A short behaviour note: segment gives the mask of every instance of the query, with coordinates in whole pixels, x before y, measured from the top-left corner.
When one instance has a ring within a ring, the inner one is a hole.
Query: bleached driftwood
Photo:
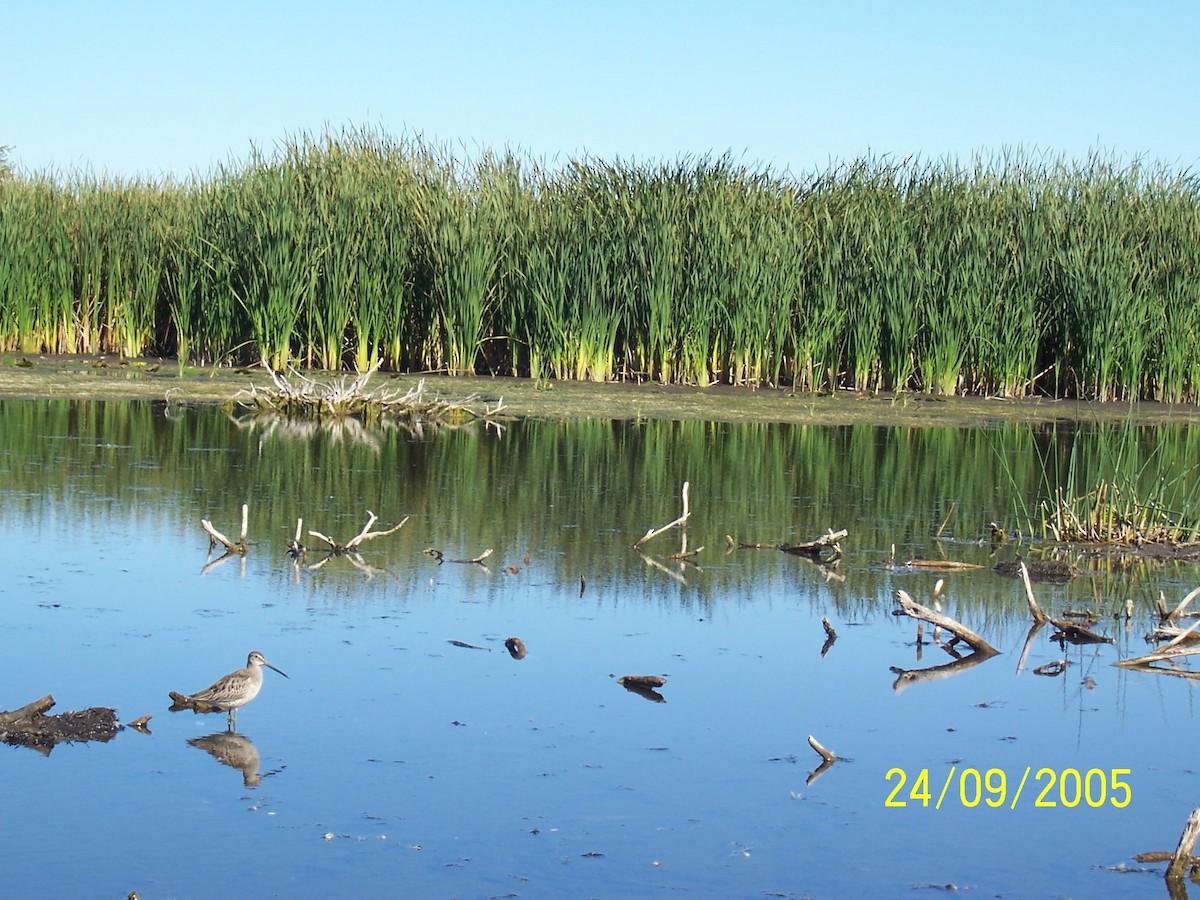
[[[406,516],[398,524],[387,530],[371,532],[370,529],[378,519],[372,511],[367,510],[369,519],[358,535],[352,538],[345,544],[340,544],[333,539],[315,530],[310,530],[308,534],[325,542],[329,545],[331,554],[338,555],[354,551],[365,541],[392,534],[398,530],[407,522],[410,517]]]
[[[242,508],[241,529],[239,541],[234,542],[219,531],[215,529],[210,520],[201,519],[201,524],[203,528],[210,537],[210,551],[218,543],[224,545],[229,552],[244,555],[248,552],[247,534],[248,528],[248,505],[243,503]]]
[[[690,483],[685,481],[682,487],[682,514],[674,520],[659,528],[651,528],[638,540],[632,545],[633,549],[639,549],[643,544],[675,527],[685,528],[690,515],[689,495]],[[682,550],[672,558],[682,558],[696,555],[704,549],[703,546],[692,551],[687,551],[686,530],[683,535]]]
[[[1172,621],[1183,616],[1187,607],[1193,599],[1200,595],[1200,588],[1196,588],[1187,594],[1175,609],[1166,614],[1164,618],[1167,621]],[[1162,601],[1162,605],[1165,606],[1165,597],[1160,593],[1160,597]]]
[[[896,592],[902,612],[910,617],[922,620],[947,631],[970,646],[976,652],[990,657],[1000,653],[980,636],[954,619],[916,603],[908,593],[901,589]]]
[[[826,748],[811,735],[808,735],[807,740],[811,748],[821,756],[822,762],[814,771],[810,772],[806,779],[806,786],[810,786],[837,761],[842,758],[838,756]]]
[[[1166,668],[1154,665],[1154,663],[1165,662],[1171,663],[1185,657],[1200,654],[1200,646],[1194,644],[1190,646],[1181,646],[1192,638],[1200,627],[1200,620],[1190,628],[1181,632],[1154,652],[1140,657],[1118,661],[1113,664],[1119,667],[1139,669],[1160,674],[1166,674],[1196,679],[1200,679],[1200,673],[1174,668]]]
[[[812,749],[820,755],[825,762],[832,763],[839,758],[817,741],[813,735],[808,735],[807,741]]]

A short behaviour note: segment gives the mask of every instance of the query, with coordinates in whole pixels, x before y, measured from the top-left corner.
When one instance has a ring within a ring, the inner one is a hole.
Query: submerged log
[[[842,553],[839,542],[849,534],[845,528],[835,532],[830,528],[826,535],[811,541],[793,544],[779,544],[778,549],[788,554],[804,556],[818,562],[822,562],[842,557]],[[829,551],[828,555],[822,558],[822,551]]]
[[[942,572],[968,571],[982,568],[982,565],[978,564],[951,560],[940,560],[926,559],[917,557],[910,560],[903,565],[908,568]]]
[[[1026,568],[1029,578],[1033,581],[1064,584],[1081,574],[1081,570],[1073,564],[1059,560],[1031,560],[1025,561],[1019,559],[997,563],[992,570],[1005,577],[1021,578],[1022,565]]]
[[[109,741],[124,727],[117,721],[115,709],[98,707],[48,716],[44,714],[56,704],[52,695],[47,695],[16,710],[0,712],[0,740],[11,745],[29,746],[47,754],[59,742]]]

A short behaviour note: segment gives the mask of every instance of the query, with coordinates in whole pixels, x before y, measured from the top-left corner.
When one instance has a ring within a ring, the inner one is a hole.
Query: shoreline
[[[830,395],[796,393],[781,388],[752,388],[720,384],[707,387],[645,383],[554,381],[538,383],[530,379],[504,376],[462,376],[377,373],[367,390],[406,388],[424,378],[427,386],[446,399],[461,400],[473,394],[490,406],[503,399],[506,415],[567,421],[574,419],[639,419],[839,425],[862,423],[916,427],[981,427],[1007,422],[1131,421],[1143,425],[1200,423],[1200,407],[1190,404],[1091,402],[1073,399],[1027,398],[936,397],[911,393],[870,396],[847,390]],[[174,359],[121,359],[113,355],[71,356],[8,354],[0,363],[0,398],[36,400],[169,400],[190,404],[221,404],[246,387],[270,387],[270,377],[259,367],[180,367]],[[349,373],[304,372],[319,381],[338,381]]]

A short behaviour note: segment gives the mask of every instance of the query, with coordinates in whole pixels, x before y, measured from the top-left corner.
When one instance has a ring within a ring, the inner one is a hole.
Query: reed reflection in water
[[[1021,586],[991,569],[1035,550],[1023,542],[993,547],[988,526],[1046,494],[1047,472],[1100,459],[1089,427],[1017,426],[924,429],[599,421],[515,423],[501,434],[473,428],[422,435],[381,429],[364,441],[332,428],[299,435],[232,422],[217,409],[172,410],[153,403],[0,402],[0,527],[13,538],[0,543],[0,655],[11,704],[53,690],[62,708],[115,704],[124,718],[157,712],[152,735],[123,733],[107,745],[61,746],[49,761],[30,753],[6,756],[7,801],[25,815],[2,817],[12,884],[62,896],[130,891],[171,895],[377,895],[400,886],[410,895],[749,893],[893,895],[915,884],[969,884],[992,893],[1122,895],[1129,885],[1101,867],[1175,840],[1196,725],[1185,685],[1108,665],[1140,648],[1160,590],[1177,600],[1198,580],[1194,564],[1079,560],[1087,574],[1037,591],[1046,608],[1093,607],[1113,645],[1061,648],[1042,635],[1018,670],[1029,623]],[[1014,809],[884,807],[889,768],[945,774],[950,764],[1002,771],[1133,768],[1130,808]],[[166,690],[248,646],[267,646],[293,680],[253,706],[255,740],[283,763],[266,769],[247,737],[209,733],[203,717],[164,715]],[[954,558],[980,567],[944,575],[943,610],[984,634],[1002,653],[968,668],[913,640],[913,623],[892,616],[896,589],[927,598],[935,576],[890,560]],[[338,538],[359,533],[369,511],[400,530],[317,565],[287,556],[297,523]],[[247,504],[249,551],[237,563],[208,568],[202,517],[232,529]],[[1138,433],[1143,452],[1170,468],[1197,458],[1194,435],[1169,426]],[[831,529],[848,529],[836,569],[770,549],[739,547],[810,541]],[[694,560],[668,560],[681,544],[672,532],[633,550],[637,538],[678,514],[682,483],[691,484],[688,548],[705,547]],[[629,697],[614,682],[631,671],[669,674],[657,697]],[[229,863],[218,869],[172,865],[182,841]],[[845,755],[813,781],[808,734]],[[195,746],[242,773],[244,791],[228,792]],[[946,665],[955,673],[895,690],[896,672]],[[917,824],[929,846],[954,846],[953,855],[899,854]],[[1032,842],[1056,861],[1052,868],[1013,866]],[[1063,675],[1036,679],[1030,670],[1063,658]],[[446,562],[477,557],[488,548],[487,566]],[[78,866],[51,866],[68,849]],[[1135,618],[1113,619],[1133,599]]]

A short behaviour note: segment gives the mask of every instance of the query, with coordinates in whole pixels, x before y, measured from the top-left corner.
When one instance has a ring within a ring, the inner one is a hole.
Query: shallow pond
[[[1044,629],[1018,665],[1030,622],[1021,585],[989,568],[1031,548],[987,543],[989,521],[1006,521],[1045,490],[1044,469],[1102,459],[1086,429],[1014,424],[976,429],[527,420],[496,430],[317,429],[232,421],[215,408],[167,409],[159,402],[0,401],[0,658],[1,710],[53,693],[59,711],[114,705],[125,723],[151,713],[150,735],[126,729],[109,743],[61,744],[48,755],[23,747],[3,747],[5,884],[15,895],[164,897],[501,896],[893,896],[954,885],[987,896],[1163,896],[1162,867],[1133,863],[1136,852],[1173,849],[1196,796],[1194,682],[1113,668],[1113,660],[1142,653],[1160,589],[1173,604],[1200,581],[1199,566],[1081,561],[1088,573],[1065,586],[1037,586],[1043,606],[1095,609],[1112,644],[1059,647]],[[916,639],[915,622],[892,614],[897,587],[923,599],[944,577],[943,609],[996,644],[1002,655],[937,680],[906,684],[893,670],[945,665],[953,657]],[[226,737],[225,716],[167,712],[169,690],[196,691],[239,665],[256,648],[291,678],[267,671],[263,690]],[[728,549],[726,537],[753,544],[812,540],[832,528],[849,530],[836,567],[767,549]],[[326,558],[309,528],[344,542],[362,530],[370,510],[395,533],[363,543],[361,558]],[[248,504],[250,554],[215,564],[200,518],[235,536]],[[1188,431],[1164,425],[1142,436],[1165,465],[1196,458]],[[689,482],[688,561],[667,559],[682,543],[676,528],[632,550],[638,537],[680,515],[682,483]],[[883,563],[932,556],[981,564],[978,570],[941,575]],[[615,680],[625,674],[666,675],[659,699],[623,689]],[[815,778],[809,734],[845,758]],[[301,516],[309,554],[294,562],[286,551]],[[1065,657],[1065,675],[1039,678],[1032,669]],[[503,642],[520,636],[529,654],[515,660]],[[927,770],[929,804],[912,788]],[[825,617],[839,636],[823,653]],[[1111,616],[1133,601],[1132,621]]]

